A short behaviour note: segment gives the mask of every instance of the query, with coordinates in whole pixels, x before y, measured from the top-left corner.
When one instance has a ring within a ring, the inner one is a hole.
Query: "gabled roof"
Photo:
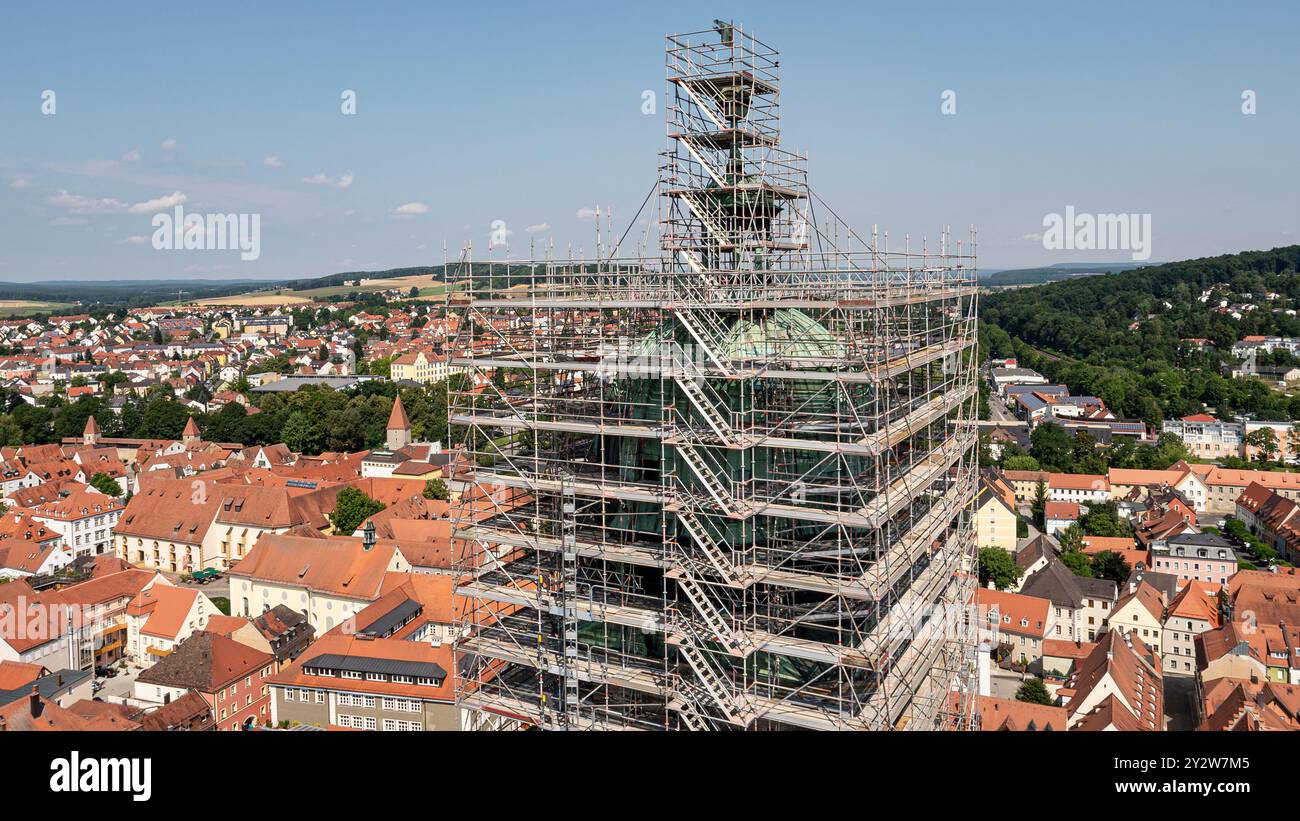
[[[120,729],[97,726],[96,722],[89,721],[62,707],[38,693],[29,696],[18,698],[0,708],[0,731],[86,731],[102,729]]]
[[[1070,502],[1049,501],[1045,503],[1044,516],[1046,520],[1078,520],[1080,517],[1080,507],[1078,503]]]
[[[1111,730],[1131,732],[1157,729],[1146,725],[1126,709],[1116,696],[1109,695],[1078,720],[1070,730],[1075,731],[1098,731]]]
[[[1074,695],[1066,706],[1076,722],[1085,723],[1077,713],[1079,708],[1070,705],[1084,705],[1093,690],[1108,679],[1114,692],[1090,712],[1086,723],[1105,722],[1098,729],[1112,723],[1119,725],[1125,719],[1116,717],[1114,713],[1125,713],[1132,720],[1125,729],[1161,730],[1163,726],[1163,679],[1158,656],[1132,631],[1123,635],[1114,629],[1103,632],[1095,649],[1081,662],[1068,684]],[[1122,701],[1109,706],[1105,702],[1116,698],[1115,693],[1122,695]],[[1084,729],[1077,724],[1074,729]]]
[[[1190,581],[1170,603],[1167,609],[1167,617],[1189,619],[1208,622],[1211,630],[1217,628],[1220,623],[1219,592],[1221,587],[1217,584],[1194,581]]]
[[[172,640],[176,639],[185,626],[185,620],[201,594],[197,590],[159,583],[139,592],[127,606],[128,615],[147,617],[140,631],[148,635]]]
[[[378,543],[367,552],[361,540],[352,537],[306,538],[286,535],[264,534],[250,552],[229,571],[229,575],[309,589],[318,592],[371,601],[380,595],[384,577],[397,550],[391,543]]]
[[[1048,599],[1056,605],[1077,609],[1083,605],[1085,599],[1090,598],[1112,601],[1116,600],[1116,586],[1113,581],[1080,577],[1071,572],[1056,556],[1050,556],[1046,565],[1027,579],[1020,590],[1022,594]]]
[[[997,698],[989,696],[979,696],[976,703],[980,724],[980,729],[984,731],[1066,731],[1068,716],[1064,707],[1043,705],[1011,699]]]
[[[1078,474],[1051,473],[1048,480],[1049,487],[1055,489],[1088,491],[1089,490],[1109,490],[1109,481],[1106,475]]]
[[[1112,609],[1112,617],[1115,612],[1127,606],[1131,603],[1135,603],[1149,614],[1158,623],[1163,623],[1164,619],[1165,601],[1164,595],[1159,589],[1143,580],[1139,580],[1135,584],[1131,585],[1129,591],[1118,600]]]
[[[980,619],[987,619],[989,626],[996,623],[986,617],[997,616],[996,626],[999,631],[1035,637],[1041,639],[1047,634],[1050,603],[1047,599],[1009,592],[999,591],[981,587],[976,589],[976,604],[981,612]]]
[[[197,632],[178,644],[172,653],[160,659],[156,664],[139,675],[137,681],[148,684],[197,690],[209,694],[272,663],[273,657],[224,636],[208,632]]]
[[[143,729],[147,731],[163,731],[178,730],[199,731],[212,729],[215,723],[211,708],[207,701],[196,690],[190,690],[183,696],[145,715],[141,720]]]
[[[170,479],[148,482],[129,502],[113,530],[115,534],[137,538],[196,545],[201,544],[214,518],[221,497],[215,485],[207,481],[197,485],[195,481]]]

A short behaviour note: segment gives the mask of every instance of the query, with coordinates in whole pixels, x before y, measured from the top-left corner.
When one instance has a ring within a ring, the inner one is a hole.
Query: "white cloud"
[[[162,149],[169,151],[176,150],[178,144],[175,138],[166,138],[161,143]]]
[[[96,199],[70,193],[65,189],[61,189],[55,194],[47,197],[46,202],[51,205],[66,209],[71,213],[78,214],[120,213],[128,208],[127,203],[111,198],[104,198]]]
[[[126,238],[123,242],[127,244],[136,245],[143,245],[149,243],[149,237],[142,235],[134,235]]]
[[[170,195],[166,195],[132,205],[128,210],[131,214],[149,214],[175,207],[187,201],[187,196],[177,190]]]
[[[393,215],[406,217],[425,214],[428,210],[428,206],[420,202],[409,202],[392,209],[390,211]]]
[[[33,184],[29,178],[20,176],[13,178],[9,187],[12,189],[19,190],[31,188]]]
[[[263,165],[274,168],[279,168],[284,166],[283,161],[277,156],[269,156],[263,159]]]
[[[122,161],[127,162],[137,162],[141,160],[142,156],[138,150],[133,149],[122,156]]]
[[[301,181],[306,184],[321,185],[327,185],[345,189],[351,186],[354,180],[353,173],[349,172],[341,175],[336,179],[323,173],[318,173],[308,177],[303,177]]]
[[[543,232],[549,230],[551,226],[547,223],[543,222],[543,223],[527,226],[525,230],[528,233],[532,233]]]
[[[596,215],[596,210],[588,207],[581,207],[576,213],[576,218],[584,220],[594,218]]]
[[[1028,233],[1023,235],[1019,239],[1022,241],[1038,241],[1042,240],[1043,235],[1040,233]]]

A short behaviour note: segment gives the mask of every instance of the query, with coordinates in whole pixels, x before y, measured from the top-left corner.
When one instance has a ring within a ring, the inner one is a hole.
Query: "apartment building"
[[[1190,454],[1198,458],[1213,460],[1228,457],[1240,457],[1243,449],[1243,431],[1241,423],[1223,421],[1207,414],[1197,414],[1174,420],[1165,420],[1162,424],[1162,433],[1174,434],[1186,445]]]
[[[981,617],[980,640],[1005,649],[1013,662],[1027,665],[1033,671],[1041,672],[1044,641],[1049,637],[1053,626],[1051,603],[1046,599],[985,588],[977,588],[975,602]]]
[[[1166,608],[1161,644],[1163,667],[1166,675],[1193,676],[1197,673],[1196,650],[1196,637],[1205,632],[1218,629],[1223,621],[1219,605],[1220,587],[1214,583],[1191,582],[1182,589]]]
[[[64,537],[64,543],[76,557],[110,553],[113,548],[113,531],[126,506],[119,500],[86,487],[69,491],[55,499],[32,506],[28,510],[31,517]]]
[[[1212,534],[1192,533],[1182,533],[1165,541],[1156,541],[1151,543],[1152,570],[1176,576],[1181,584],[1194,581],[1213,582],[1226,588],[1229,578],[1237,572],[1237,558],[1231,544],[1221,537]]]

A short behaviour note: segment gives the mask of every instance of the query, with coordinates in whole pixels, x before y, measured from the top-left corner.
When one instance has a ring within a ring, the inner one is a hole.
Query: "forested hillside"
[[[1233,343],[1246,335],[1300,336],[1300,318],[1286,312],[1300,306],[1300,245],[1263,251],[1169,263],[1116,274],[1075,279],[983,297],[981,303],[981,340],[985,356],[1019,356],[1023,364],[1070,386],[1073,392],[1101,396],[1119,415],[1142,418],[1154,424],[1168,417],[1192,414],[1209,405],[1221,414],[1248,413],[1277,420],[1300,419],[1300,398],[1273,389],[1257,379],[1231,379],[1221,373]],[[1205,349],[1183,340],[1208,339],[1212,346]]]

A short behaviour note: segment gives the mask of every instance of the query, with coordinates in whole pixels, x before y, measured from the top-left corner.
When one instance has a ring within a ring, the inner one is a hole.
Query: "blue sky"
[[[786,147],[808,152],[812,187],[861,233],[878,223],[894,240],[977,224],[982,268],[1131,258],[1127,252],[1044,251],[1043,215],[1065,211],[1150,213],[1155,261],[1300,243],[1300,6],[1294,3],[1229,4],[1188,2],[1058,4],[772,3],[495,3],[132,4],[23,4],[6,9],[0,51],[0,280],[306,276],[442,262],[442,246],[472,240],[481,259],[494,219],[511,229],[511,256],[526,254],[530,238],[592,252],[595,227],[578,210],[611,205],[620,232],[650,189],[663,143],[663,35],[707,28],[714,17],[729,17],[783,52],[782,130]],[[181,196],[189,211],[259,213],[263,222],[261,257],[245,263],[232,251],[168,252],[151,248],[151,211]],[[660,95],[658,114],[640,113],[645,88]],[[357,115],[340,114],[340,94],[356,91]],[[941,93],[956,92],[956,115],[940,113]],[[40,111],[45,89],[55,91],[56,114]],[[1256,94],[1257,114],[1241,113],[1246,89]]]

